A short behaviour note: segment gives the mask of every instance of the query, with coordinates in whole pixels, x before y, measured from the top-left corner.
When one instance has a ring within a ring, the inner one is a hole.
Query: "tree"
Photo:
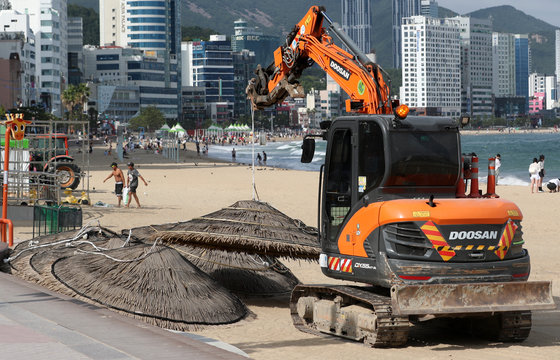
[[[90,94],[89,88],[83,83],[76,85],[69,85],[69,87],[62,92],[61,99],[63,104],[68,111],[68,121],[78,118],[81,113],[83,108],[83,106],[87,101]]]
[[[9,0],[0,0],[0,10],[11,10],[12,8],[11,4]]]
[[[218,33],[214,30],[209,28],[202,28],[198,26],[194,26],[186,27],[181,27],[182,37],[182,41],[193,41],[198,39],[207,41],[211,35]]]
[[[147,107],[141,108],[139,115],[135,117],[130,120],[130,126],[132,130],[136,130],[142,126],[146,132],[154,131],[160,128],[165,123],[165,119],[163,114],[157,107],[153,106],[149,106]]]
[[[81,17],[83,20],[83,41],[84,45],[99,45],[99,36],[100,32],[99,15],[94,9],[81,6],[74,4],[68,4],[67,11],[68,17]]]

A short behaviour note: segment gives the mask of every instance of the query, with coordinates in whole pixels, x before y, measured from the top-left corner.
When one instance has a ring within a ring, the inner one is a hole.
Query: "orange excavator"
[[[410,325],[440,317],[469,321],[469,329],[501,341],[524,341],[531,331],[531,310],[555,309],[550,281],[529,281],[530,257],[524,246],[521,210],[513,203],[491,194],[481,196],[472,177],[470,194],[466,194],[463,172],[476,173],[475,155],[462,156],[459,129],[468,119],[408,116],[407,107],[392,101],[380,67],[369,59],[326,14],[324,8],[313,6],[288,36],[285,44],[276,50],[274,63],[264,69],[259,66],[246,91],[254,109],[261,109],[283,101],[287,96],[302,97],[304,92],[297,80],[304,70],[315,62],[339,84],[350,97],[345,106],[348,113],[357,113],[321,123],[322,134],[306,136],[303,143],[302,162],[311,162],[317,136],[327,141],[325,162],[320,171],[318,215],[319,242],[321,246],[320,267],[327,277],[366,284],[362,286],[346,285],[298,285],[292,292],[290,307],[294,325],[303,332],[326,333],[359,341],[375,347],[405,346]],[[329,33],[338,37],[348,51],[334,44]],[[324,20],[329,23],[328,29],[323,27]],[[463,158],[474,159],[467,163]]]

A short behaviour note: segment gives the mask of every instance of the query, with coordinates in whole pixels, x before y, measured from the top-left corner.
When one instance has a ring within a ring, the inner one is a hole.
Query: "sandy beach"
[[[412,330],[407,347],[396,349],[372,349],[358,343],[326,337],[318,337],[300,332],[293,327],[288,308],[288,297],[245,300],[257,318],[230,325],[203,329],[198,334],[223,341],[237,347],[255,359],[344,359],[348,358],[433,359],[554,359],[560,355],[560,310],[533,313],[533,329],[530,336],[525,342],[517,344],[493,343],[428,325]],[[117,231],[130,227],[188,220],[230,205],[239,200],[249,200],[252,196],[252,172],[249,165],[226,163],[197,157],[189,143],[190,151],[181,153],[181,163],[175,163],[158,155],[141,150],[133,151],[124,162],[119,162],[121,169],[126,172],[126,161],[134,161],[139,172],[149,182],[147,187],[141,183],[137,193],[143,208],[137,208],[133,200],[131,208],[106,207],[84,207],[84,222],[99,220],[101,225]],[[532,257],[531,280],[553,280],[555,302],[560,303],[560,247],[556,246],[558,235],[556,215],[560,214],[560,193],[531,194],[528,187],[498,186],[497,191],[501,197],[515,202],[524,214],[523,229],[526,246]],[[309,225],[316,226],[318,173],[258,167],[255,173],[257,196],[293,218],[300,219]],[[103,156],[103,146],[94,147],[91,161],[90,184],[92,204],[98,201],[116,205],[113,179],[103,183],[103,179],[110,173],[110,163],[117,160],[115,156]],[[322,274],[317,263],[282,260],[303,283],[337,283]],[[32,229],[28,227],[16,227],[16,242],[30,239]]]

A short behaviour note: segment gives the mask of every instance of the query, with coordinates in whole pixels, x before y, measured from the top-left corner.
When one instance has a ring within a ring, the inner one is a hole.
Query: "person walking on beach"
[[[111,165],[112,171],[107,178],[104,179],[103,183],[104,183],[109,179],[114,176],[115,182],[115,193],[117,197],[118,201],[118,207],[120,207],[122,199],[123,192],[124,176],[122,170],[118,167],[117,163],[113,162]]]
[[[501,161],[501,155],[498,153],[495,158],[495,184],[498,185],[499,173],[500,173]]]
[[[256,160],[257,160],[259,165],[261,165],[262,158],[260,153],[257,153],[257,155]]]
[[[263,151],[263,162],[266,166],[267,159],[267,155],[265,151]]]
[[[535,193],[535,187],[539,186],[538,185],[539,177],[539,168],[540,170],[539,164],[537,158],[534,158],[532,163],[530,164],[529,169],[529,170],[531,182],[530,188],[531,186],[531,193]]]
[[[236,157],[236,152],[234,147],[232,150],[232,161],[235,161]]]
[[[539,163],[538,161],[539,167],[539,173],[538,187],[538,191],[542,193],[543,192],[542,185],[543,179],[545,175],[544,164],[545,156],[541,154],[539,157]]]
[[[138,185],[138,177],[142,180],[147,187],[149,185],[145,180],[140,174],[134,167],[134,163],[129,161],[128,165],[128,171],[127,175],[128,177],[127,182],[127,186],[129,189],[129,197],[127,202],[126,207],[129,207],[132,198],[133,196],[139,209],[141,207],[137,196],[136,192]]]

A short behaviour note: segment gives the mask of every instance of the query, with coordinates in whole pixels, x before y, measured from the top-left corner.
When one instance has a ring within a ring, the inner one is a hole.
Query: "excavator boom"
[[[380,67],[368,58],[342,30],[340,26],[329,18],[322,7],[313,6],[286,38],[286,43],[274,52],[274,62],[264,70],[259,64],[255,72],[257,76],[251,80],[246,90],[248,97],[252,102],[254,109],[262,109],[281,102],[288,96],[295,98],[306,96],[298,80],[304,70],[315,63],[334,79],[350,97],[346,104],[346,111],[369,114],[391,114],[393,110],[389,98],[389,89],[386,84]],[[327,33],[331,32],[348,48],[348,52],[336,45]],[[328,30],[323,27],[323,21],[329,22]]]

